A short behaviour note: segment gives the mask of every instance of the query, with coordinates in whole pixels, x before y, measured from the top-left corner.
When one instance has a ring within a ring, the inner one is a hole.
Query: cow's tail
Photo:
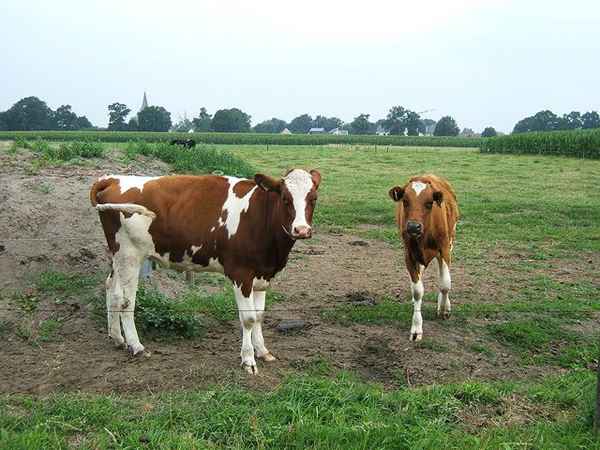
[[[143,206],[131,203],[103,203],[95,205],[96,210],[101,211],[114,211],[121,212],[127,214],[140,214],[149,217],[153,219],[156,218],[156,214]]]
[[[104,178],[100,179],[93,184],[90,191],[90,198],[91,204],[95,207],[98,203],[98,195],[100,193],[111,185],[117,182],[117,180],[113,178]]]

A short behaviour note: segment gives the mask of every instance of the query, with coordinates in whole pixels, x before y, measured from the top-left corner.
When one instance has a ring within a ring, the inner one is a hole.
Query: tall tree
[[[385,128],[390,134],[397,135],[404,135],[405,133],[413,136],[425,131],[425,128],[418,113],[407,109],[401,106],[395,106],[390,109],[385,121]]]
[[[108,130],[115,131],[120,131],[128,129],[125,123],[126,116],[127,117],[131,111],[126,105],[121,103],[116,102],[108,106],[109,115],[109,119]]]
[[[350,125],[350,129],[353,134],[366,134],[370,133],[374,126],[369,120],[370,115],[363,113],[354,118]]]
[[[303,114],[293,119],[289,124],[289,128],[291,132],[296,133],[307,133],[312,126],[313,125],[313,121],[311,116],[307,114]]]
[[[164,107],[158,106],[150,106],[145,108],[138,113],[138,129],[141,131],[154,131],[161,132],[167,131],[172,127],[171,114]]]
[[[437,123],[434,132],[434,136],[457,136],[460,130],[454,118],[450,116],[443,116]]]
[[[200,110],[198,117],[194,118],[192,121],[193,127],[195,132],[206,132],[210,131],[211,125],[212,115],[208,114],[206,108],[202,107]]]
[[[336,117],[330,117],[330,118],[321,115],[317,115],[313,122],[312,127],[323,128],[327,131],[329,131],[336,128],[340,128],[343,124],[342,120]]]
[[[186,116],[175,123],[172,127],[172,131],[179,132],[190,132],[188,131],[194,128],[191,120],[189,120]]]
[[[58,130],[75,130],[79,129],[78,124],[78,118],[76,114],[71,110],[71,105],[60,105],[54,113],[54,124]]]
[[[582,128],[583,123],[582,118],[580,113],[576,111],[573,111],[568,114],[564,114],[561,121],[560,125],[560,129],[565,129],[569,130],[578,129]]]
[[[93,124],[90,122],[86,116],[78,116],[76,125],[78,130],[85,129],[94,128]]]
[[[36,97],[32,96],[21,99],[5,112],[4,118],[7,129],[16,131],[23,130],[48,130],[53,128],[53,112],[43,101]]]
[[[275,118],[264,121],[254,126],[254,131],[258,133],[279,133],[287,127],[287,123],[283,120]]]
[[[581,117],[582,121],[582,128],[587,129],[596,128],[600,128],[600,115],[595,111],[590,111],[592,112],[588,112],[584,113]]]
[[[4,131],[8,129],[7,127],[6,116],[6,112],[0,112],[0,131]]]
[[[251,116],[236,108],[229,109],[222,109],[217,111],[214,115],[211,122],[211,129],[217,132],[246,132],[250,130],[250,124]]]
[[[481,136],[485,138],[489,137],[493,137],[497,136],[497,131],[492,127],[486,127],[483,131],[481,135]]]

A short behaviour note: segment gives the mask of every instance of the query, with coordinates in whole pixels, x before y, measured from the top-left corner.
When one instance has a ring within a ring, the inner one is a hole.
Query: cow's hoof
[[[117,337],[109,336],[113,343],[115,347],[115,348],[122,349],[126,349],[127,347],[123,338],[124,337]]]
[[[130,355],[133,356],[139,356],[143,354],[144,352],[144,346],[140,344],[135,344],[137,345],[127,345],[127,349]]]
[[[452,314],[448,311],[445,311],[442,315],[442,319],[445,320],[449,319],[451,315]]]
[[[256,375],[258,374],[258,370],[256,364],[252,365],[248,363],[242,363],[242,366],[245,371],[249,374],[252,375]]]
[[[270,352],[268,352],[260,356],[257,356],[257,358],[262,360],[266,362],[269,362],[276,361],[276,357]]]
[[[413,342],[421,341],[422,339],[422,333],[411,333],[409,340]]]

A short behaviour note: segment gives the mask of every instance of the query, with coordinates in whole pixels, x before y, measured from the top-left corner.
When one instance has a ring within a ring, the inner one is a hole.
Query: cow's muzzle
[[[312,228],[309,226],[297,226],[293,228],[291,235],[294,239],[306,239],[311,238],[312,234]]]
[[[412,237],[418,237],[422,234],[423,230],[423,228],[422,224],[413,221],[409,221],[407,224],[406,230],[408,234]]]

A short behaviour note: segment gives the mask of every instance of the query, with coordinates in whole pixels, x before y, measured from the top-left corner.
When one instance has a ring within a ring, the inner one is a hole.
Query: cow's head
[[[430,218],[432,210],[435,206],[441,206],[443,199],[443,193],[435,189],[430,183],[413,179],[402,187],[398,186],[391,188],[389,192],[390,197],[396,202],[401,202],[401,209],[399,213],[399,224],[402,229],[400,230],[404,237],[408,238],[417,239],[427,233],[427,228],[430,222]]]
[[[317,192],[321,179],[320,173],[316,170],[307,171],[300,169],[293,169],[286,174],[283,178],[277,179],[261,174],[255,174],[255,181],[259,187],[266,191],[271,191],[277,193],[280,198],[282,208],[279,207],[281,224],[285,232],[293,239],[303,239],[310,238],[312,234],[312,220],[317,198]]]

